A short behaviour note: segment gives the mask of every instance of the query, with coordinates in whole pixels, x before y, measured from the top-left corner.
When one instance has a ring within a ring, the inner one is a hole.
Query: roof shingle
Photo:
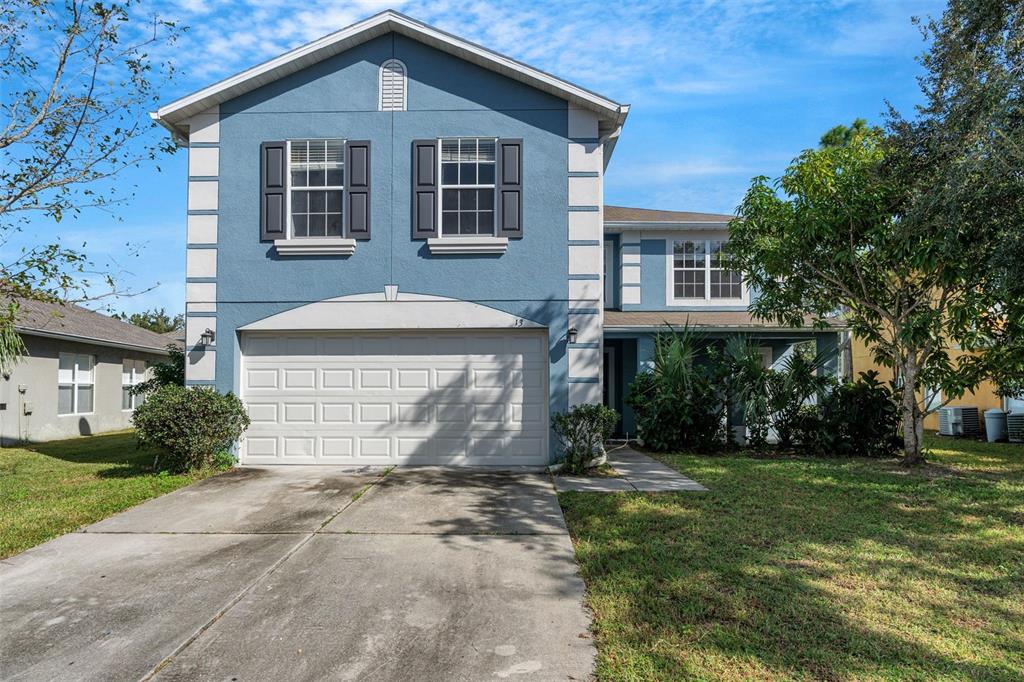
[[[652,222],[675,223],[727,223],[737,217],[732,215],[679,211],[670,211],[605,205],[604,210],[604,222]]]
[[[106,345],[131,346],[156,352],[166,352],[166,346],[173,341],[167,337],[76,305],[51,303],[32,300],[20,300],[16,326],[19,332],[30,335],[34,332],[71,336]]]

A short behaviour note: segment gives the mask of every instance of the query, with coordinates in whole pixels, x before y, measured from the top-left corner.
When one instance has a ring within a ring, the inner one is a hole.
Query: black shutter
[[[346,143],[345,162],[346,169],[345,204],[345,236],[365,241],[370,238],[370,192],[371,180],[370,141],[350,141]]]
[[[412,193],[412,239],[426,239],[438,236],[438,187],[437,140],[415,140],[413,144]]]
[[[261,162],[261,197],[260,201],[261,219],[260,241],[269,241],[286,238],[285,192],[287,167],[286,150],[286,142],[265,142],[261,144],[260,158]]]
[[[499,139],[498,144],[498,225],[497,236],[515,239],[523,238],[522,212],[522,139]]]

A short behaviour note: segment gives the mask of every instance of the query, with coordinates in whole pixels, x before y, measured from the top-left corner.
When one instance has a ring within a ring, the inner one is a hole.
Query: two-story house
[[[252,422],[239,451],[242,463],[539,465],[556,457],[548,416],[574,405],[601,401],[606,386],[610,403],[619,407],[629,378],[649,359],[653,331],[680,312],[710,317],[717,333],[743,327],[748,293],[737,276],[714,265],[726,218],[604,208],[602,179],[630,107],[395,12],[386,11],[161,107],[153,117],[189,149],[187,239],[187,382],[235,392],[247,403]],[[775,330],[765,336],[775,355],[801,333]]]

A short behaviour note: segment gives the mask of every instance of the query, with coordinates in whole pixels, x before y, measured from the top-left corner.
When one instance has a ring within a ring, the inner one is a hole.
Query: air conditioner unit
[[[1007,433],[1009,442],[1020,443],[1024,443],[1024,412],[1007,413]]]
[[[980,427],[979,410],[975,407],[944,407],[939,409],[939,435],[975,437],[980,435]]]

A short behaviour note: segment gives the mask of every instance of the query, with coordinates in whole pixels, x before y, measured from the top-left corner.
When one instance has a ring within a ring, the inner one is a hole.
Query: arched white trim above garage
[[[521,317],[480,304],[443,297],[411,293],[396,293],[394,300],[389,300],[384,292],[338,297],[309,304],[279,313],[239,328],[243,332],[254,331],[417,330],[446,329],[544,329],[543,325]]]

